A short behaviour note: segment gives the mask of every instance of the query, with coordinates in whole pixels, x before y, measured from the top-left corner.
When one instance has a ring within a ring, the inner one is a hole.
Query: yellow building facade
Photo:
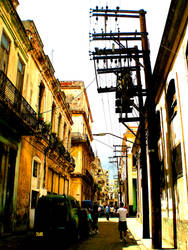
[[[44,52],[43,48],[43,44],[36,27],[33,21],[21,21],[16,11],[18,1],[10,1],[6,0],[0,2],[0,52],[1,56],[0,61],[0,110],[1,114],[0,123],[0,167],[1,171],[0,188],[0,233],[27,229],[34,227],[35,206],[36,208],[37,200],[41,195],[52,194],[69,194],[70,190],[70,173],[74,171],[75,166],[74,159],[70,156],[71,144],[71,128],[73,123],[71,113],[64,93],[60,91],[60,84],[54,75],[54,70],[49,58]]]
[[[80,81],[61,81],[61,90],[65,92],[69,104],[71,109],[73,122],[71,137],[72,144],[71,149],[71,155],[74,157],[76,166],[74,171],[71,175],[71,183],[70,194],[74,197],[79,201],[87,200],[91,200],[93,196],[94,180],[92,174],[92,170],[93,166],[92,163],[95,159],[93,151],[91,146],[91,142],[93,139],[91,127],[93,121],[89,103],[85,87],[84,82]]]
[[[124,133],[122,145],[122,157],[120,163],[120,178],[121,184],[122,202],[127,205],[129,211],[129,215],[136,215],[137,211],[137,196],[136,192],[137,188],[137,170],[135,164],[134,158],[134,154],[132,152],[133,144],[135,140],[135,136],[136,135],[132,134],[137,132],[137,127],[131,127],[130,125],[131,131],[128,130]]]
[[[100,159],[98,156],[95,156],[95,158],[93,162],[92,163],[91,175],[93,176],[94,182],[93,195],[92,199],[95,203],[96,201],[98,205],[103,205],[108,203],[109,198],[108,189],[109,183],[109,179],[108,170],[104,170],[102,167]]]

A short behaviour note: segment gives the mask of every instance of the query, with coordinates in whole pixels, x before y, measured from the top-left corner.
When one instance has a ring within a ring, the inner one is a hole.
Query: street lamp
[[[108,132],[104,132],[106,133],[101,133],[93,134],[93,136],[101,136],[110,135],[118,138],[123,140],[134,144],[134,141],[131,141],[124,138]]]

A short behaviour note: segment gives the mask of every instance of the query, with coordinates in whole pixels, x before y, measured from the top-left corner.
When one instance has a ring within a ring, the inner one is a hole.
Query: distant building
[[[99,160],[98,156],[95,156],[95,159],[92,164],[92,175],[94,179],[94,184],[93,201],[98,203],[100,205],[104,205],[102,204],[107,203],[109,198],[108,193],[108,188],[109,182],[108,175],[108,171],[103,169],[101,165],[100,158]]]
[[[109,192],[108,190],[109,196],[109,202],[108,200],[107,204],[116,205],[114,204],[120,205],[118,204],[119,202],[119,187],[118,178],[112,178],[114,179],[110,179],[109,182],[109,190],[108,188]]]
[[[66,95],[72,114],[73,123],[71,135],[71,155],[74,157],[76,166],[74,171],[71,175],[71,179],[70,194],[80,201],[85,200],[92,200],[92,191],[94,184],[94,180],[92,174],[92,162],[94,161],[95,157],[91,146],[91,142],[93,139],[91,127],[93,121],[89,103],[85,87],[83,81],[61,81],[60,83],[61,89]]]
[[[129,215],[136,215],[137,211],[137,192],[136,194],[137,186],[137,170],[135,164],[134,155],[132,151],[134,140],[135,142],[135,137],[127,128],[127,131],[125,132],[123,137],[124,139],[122,143],[122,158],[120,158],[120,174],[121,188],[122,202],[127,206],[129,211]],[[135,133],[137,132],[137,127],[131,127],[130,125],[131,130]]]

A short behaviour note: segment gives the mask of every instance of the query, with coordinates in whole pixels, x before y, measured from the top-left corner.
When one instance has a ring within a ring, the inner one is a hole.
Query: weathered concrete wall
[[[81,204],[82,196],[81,198],[82,192],[82,179],[80,178],[71,178],[70,187],[70,195],[77,199]]]
[[[163,247],[172,248],[173,248],[174,244],[174,240],[173,227],[173,220],[171,219],[162,217],[162,243]]]
[[[27,228],[29,224],[29,219],[30,199],[31,189],[32,169],[33,157],[38,157],[43,162],[44,157],[43,152],[40,152],[37,148],[33,147],[31,143],[29,141],[29,137],[23,137],[22,140],[21,145],[22,143],[20,159],[19,174],[18,182],[17,197],[17,211],[15,219],[15,224],[16,230],[22,230]]]
[[[32,148],[30,144],[25,140],[22,140],[22,146],[20,158],[19,175],[18,181],[17,200],[17,208],[16,219],[15,217],[16,222],[15,226],[17,230],[26,229],[28,224],[29,213],[30,199],[31,180],[32,168],[32,157],[30,153],[31,151],[32,153]]]
[[[178,249],[188,249],[188,221],[186,220],[178,220],[177,223],[177,235]]]

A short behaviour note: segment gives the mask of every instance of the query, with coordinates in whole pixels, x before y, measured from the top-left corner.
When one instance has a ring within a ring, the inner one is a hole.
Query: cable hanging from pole
[[[70,104],[73,100],[77,99],[80,95],[84,93],[84,91],[92,85],[95,80],[95,76],[94,78],[86,88],[85,87],[83,91],[82,91],[75,97],[69,102],[66,104]],[[52,112],[52,109],[46,111],[44,111],[39,114],[44,114],[50,112]],[[54,110],[60,109],[61,107],[60,105],[58,108],[57,106]]]

